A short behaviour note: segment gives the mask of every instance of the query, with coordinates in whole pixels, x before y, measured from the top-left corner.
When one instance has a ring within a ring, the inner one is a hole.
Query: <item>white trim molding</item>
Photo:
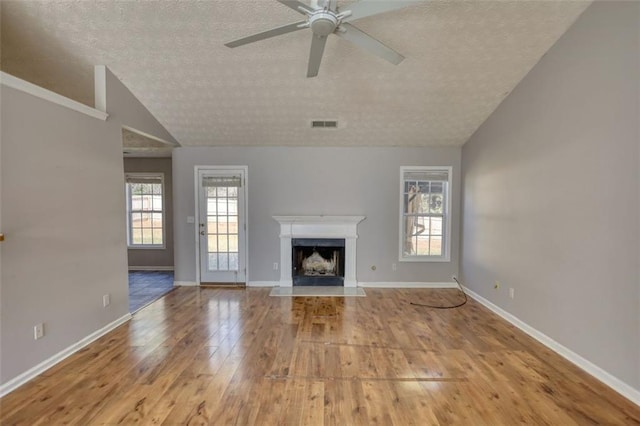
[[[412,288],[421,289],[431,289],[454,288],[459,288],[455,282],[359,282],[358,285],[360,287],[371,288],[404,288],[408,289]]]
[[[129,266],[128,269],[130,271],[174,271],[174,266]]]
[[[87,336],[79,341],[54,355],[16,377],[8,381],[0,386],[0,398],[16,389],[37,376],[75,353],[79,350],[93,342],[131,319],[132,315],[128,313]]]
[[[471,297],[493,312],[541,343],[561,356],[602,382],[609,387],[634,403],[640,406],[640,390],[636,389],[584,358],[518,318],[466,287],[464,287],[465,292]]]
[[[272,216],[280,225],[280,269],[281,273],[279,287],[292,287],[292,263],[291,246],[293,238],[337,238],[345,240],[345,258],[344,287],[357,287],[356,270],[356,258],[357,226],[365,217],[365,216]]]
[[[23,92],[39,98],[89,116],[104,121],[108,118],[108,114],[66,97],[49,90],[23,80],[4,72],[0,71],[0,83],[6,86]]]
[[[280,286],[280,282],[278,281],[251,281],[247,282],[246,287],[278,287]]]
[[[193,281],[174,281],[174,287],[191,287],[200,285],[197,282]]]

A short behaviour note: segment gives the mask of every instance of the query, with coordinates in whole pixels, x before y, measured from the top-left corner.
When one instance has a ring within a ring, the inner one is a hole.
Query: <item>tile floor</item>
[[[174,275],[173,271],[129,271],[129,298],[130,312],[134,313],[151,302],[159,298],[173,289]]]

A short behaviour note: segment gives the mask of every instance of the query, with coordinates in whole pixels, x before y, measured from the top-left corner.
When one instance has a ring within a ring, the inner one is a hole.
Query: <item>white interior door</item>
[[[199,193],[198,202],[199,220],[198,227],[200,270],[200,283],[246,283],[246,222],[245,218],[246,194],[246,168],[208,168],[198,170]]]

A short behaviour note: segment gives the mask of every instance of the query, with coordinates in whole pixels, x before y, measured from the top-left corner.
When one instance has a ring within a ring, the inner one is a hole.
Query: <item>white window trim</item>
[[[165,184],[164,173],[160,172],[126,172],[125,177],[126,214],[127,244],[127,248],[133,250],[162,250],[166,249],[166,203]],[[129,186],[126,180],[127,176],[160,178],[162,187],[162,238],[163,244],[146,245],[140,244],[131,244],[131,235],[132,231],[131,224],[131,196],[129,190]]]
[[[453,191],[452,184],[452,166],[400,166],[399,193],[399,219],[398,262],[450,262],[451,244],[451,238],[452,196]],[[447,171],[448,176],[446,212],[444,216],[446,233],[443,237],[444,249],[444,254],[441,256],[419,255],[413,256],[405,256],[403,248],[404,246],[404,196],[404,173],[412,171]]]

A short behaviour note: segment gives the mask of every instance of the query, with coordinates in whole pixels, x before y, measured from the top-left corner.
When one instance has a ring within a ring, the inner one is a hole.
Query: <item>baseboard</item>
[[[84,347],[131,319],[131,313],[127,314],[110,323],[98,330],[94,332],[77,342],[16,377],[1,385],[0,386],[0,397],[4,396],[65,359]]]
[[[248,287],[278,287],[280,286],[280,282],[278,281],[250,281],[245,285]]]
[[[198,283],[194,281],[174,281],[174,286],[198,286]]]
[[[377,288],[434,288],[432,289],[441,288],[456,288],[459,286],[454,282],[358,282],[358,287]]]
[[[471,297],[510,323],[563,357],[599,380],[614,390],[634,403],[640,406],[640,390],[636,389],[584,358],[518,318],[466,287],[464,287],[465,292]]]
[[[128,269],[130,271],[174,271],[174,266],[129,266]]]

